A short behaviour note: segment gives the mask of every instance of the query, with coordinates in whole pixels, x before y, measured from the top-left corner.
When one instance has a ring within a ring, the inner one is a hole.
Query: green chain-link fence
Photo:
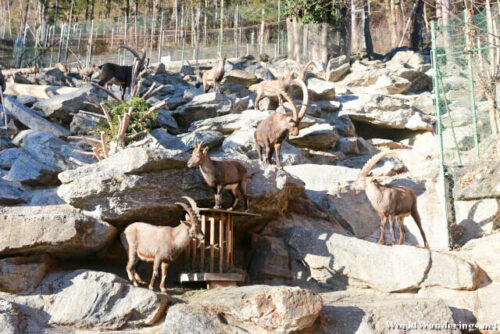
[[[444,202],[447,222],[450,229],[450,246],[455,247],[463,243],[462,236],[470,233],[465,228],[473,228],[462,223],[464,219],[459,216],[457,205],[466,206],[465,202],[471,203],[487,199],[498,202],[500,191],[499,157],[500,145],[498,130],[500,125],[498,105],[498,97],[500,93],[500,39],[497,32],[500,27],[499,10],[497,6],[483,8],[478,12],[466,10],[457,16],[453,14],[447,26],[436,22],[431,23],[433,79],[441,164],[441,171],[443,179],[445,197]],[[493,229],[499,226],[499,212],[483,225],[491,224]],[[478,232],[488,232],[489,227],[475,226]]]

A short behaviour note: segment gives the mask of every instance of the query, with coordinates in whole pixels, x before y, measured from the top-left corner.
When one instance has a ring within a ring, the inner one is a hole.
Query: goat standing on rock
[[[208,153],[208,147],[202,148],[203,141],[199,143],[195,140],[192,156],[186,165],[191,168],[199,167],[205,182],[216,191],[214,208],[221,209],[222,195],[222,191],[227,188],[230,189],[234,198],[234,202],[229,210],[235,209],[239,200],[239,192],[243,198],[245,210],[248,210],[247,187],[247,170],[240,162],[233,160],[211,159]]]
[[[161,279],[160,288],[162,292],[166,292],[165,285],[168,264],[174,261],[185,249],[189,245],[190,239],[197,238],[200,242],[204,240],[204,236],[201,230],[199,211],[195,201],[191,198],[187,196],[182,196],[189,202],[191,206],[191,208],[184,203],[176,203],[184,208],[187,212],[185,220],[175,227],[163,226],[157,226],[145,223],[134,223],[128,226],[120,236],[121,242],[125,249],[128,255],[128,261],[126,269],[129,278],[136,287],[138,284],[146,284],[137,273],[135,268],[139,259],[148,262],[153,262],[153,272],[148,289],[152,290],[161,263]]]
[[[281,94],[291,104],[292,110],[291,114],[274,113],[259,123],[254,134],[255,145],[260,161],[263,160],[261,148],[266,148],[266,154],[265,161],[270,164],[273,149],[276,155],[276,165],[281,168],[280,157],[280,147],[283,140],[290,134],[295,136],[299,134],[299,127],[301,121],[308,109],[309,97],[308,89],[303,81],[295,78],[292,82],[300,86],[303,92],[303,103],[300,112],[298,112],[295,104],[288,93],[282,88],[278,86],[270,86],[266,89],[274,90],[275,94]]]
[[[212,86],[216,92],[220,92],[220,85],[222,80],[224,76],[224,68],[226,57],[223,57],[219,57],[220,62],[218,66],[211,69],[203,73],[202,80],[203,85],[204,93],[207,93]]]
[[[385,151],[379,153],[368,160],[362,169],[357,179],[351,187],[358,193],[364,189],[372,206],[379,216],[381,220],[379,244],[385,245],[385,230],[388,219],[390,223],[390,230],[392,241],[392,245],[396,243],[394,227],[394,222],[396,221],[400,230],[399,245],[403,244],[406,232],[403,223],[404,217],[411,215],[420,231],[426,248],[430,248],[421,224],[421,220],[417,208],[417,198],[415,194],[411,189],[401,186],[382,185],[376,180],[370,177],[369,173],[375,164],[384,157],[394,152],[389,151]]]

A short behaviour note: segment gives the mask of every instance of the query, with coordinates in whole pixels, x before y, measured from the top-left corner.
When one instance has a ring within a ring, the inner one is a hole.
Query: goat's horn
[[[122,48],[127,50],[131,52],[134,56],[135,57],[142,61],[143,61],[136,50],[126,45],[120,45],[119,48]]]
[[[190,208],[187,204],[179,202],[174,203],[176,204],[183,207],[184,209],[188,214],[191,218],[191,219],[194,223],[198,223],[199,222],[198,218],[196,214],[191,207]]]
[[[292,117],[294,121],[298,120],[298,114],[297,109],[295,103],[289,94],[282,90],[278,88],[274,87],[267,87],[266,89],[273,91],[277,95],[279,94],[284,97],[286,101],[290,103],[292,110]]]
[[[305,115],[308,109],[309,99],[309,93],[306,85],[303,80],[299,79],[294,79],[293,82],[294,83],[298,85],[302,88],[303,96],[302,106],[299,113],[297,119],[300,121]]]
[[[188,196],[181,196],[189,202],[192,208],[196,213],[198,216],[199,214],[199,209],[195,200]]]
[[[369,172],[382,158],[391,154],[394,154],[394,151],[389,150],[387,151],[383,151],[375,155],[368,160],[365,164],[360,172],[358,179],[360,179],[364,177],[367,177]]]

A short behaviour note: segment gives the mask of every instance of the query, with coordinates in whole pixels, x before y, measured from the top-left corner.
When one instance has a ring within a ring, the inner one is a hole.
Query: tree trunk
[[[111,13],[111,0],[106,0],[106,18],[109,18]]]
[[[394,0],[386,0],[386,7],[388,15],[389,30],[391,35],[391,43],[390,48],[392,48],[396,45],[397,41],[397,34],[396,19],[395,15],[396,15]]]
[[[95,4],[95,0],[92,0],[91,7],[90,20],[93,20],[94,18],[94,12]]]
[[[69,41],[71,29],[73,15],[75,4],[75,0],[72,0],[71,3],[69,17],[69,22],[67,34],[66,39],[66,43],[65,58],[67,61],[68,57],[68,53]]]
[[[373,45],[370,28],[370,20],[369,1],[371,0],[366,0],[365,2],[364,11],[365,15],[364,28],[364,35],[366,51],[369,58],[371,60],[373,56]]]
[[[422,0],[417,0],[417,6],[415,15],[413,19],[413,28],[411,34],[411,43],[410,47],[411,49],[416,51],[420,49],[422,40],[422,25],[423,17],[424,1]]]
[[[355,4],[355,0],[351,0],[351,49],[356,50],[358,50],[358,33],[356,15],[355,11],[356,9]]]
[[[85,21],[88,21],[89,13],[89,0],[86,0],[85,13]]]

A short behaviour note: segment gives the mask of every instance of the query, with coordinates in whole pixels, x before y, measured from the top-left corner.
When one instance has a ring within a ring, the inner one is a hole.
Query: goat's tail
[[[417,207],[416,197],[415,195],[411,211],[411,215],[420,231],[422,237],[426,248],[429,248],[429,246],[424,232],[422,227],[420,215],[419,215]]]

